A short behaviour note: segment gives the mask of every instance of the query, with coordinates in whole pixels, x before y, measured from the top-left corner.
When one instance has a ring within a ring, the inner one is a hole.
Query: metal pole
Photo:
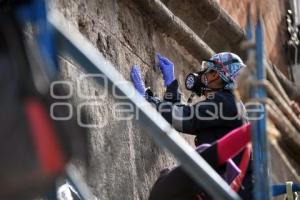
[[[74,186],[74,188],[82,200],[101,200],[94,196],[88,187],[88,186],[74,165],[68,165],[66,168],[66,173],[67,179],[70,183],[73,188]]]
[[[264,87],[267,92],[267,93],[276,103],[281,111],[287,116],[289,120],[298,131],[300,130],[300,121],[299,119],[293,111],[289,104],[281,97],[279,92],[276,89],[269,81],[265,80],[262,81],[264,82],[257,82],[257,85],[265,86]]]
[[[154,108],[139,95],[132,95],[133,87],[131,83],[126,84],[126,81],[120,73],[115,68],[111,63],[106,60],[101,53],[74,28],[73,27],[72,32],[65,30],[70,26],[61,15],[57,12],[52,11],[49,16],[50,25],[52,25],[57,39],[58,49],[62,55],[71,57],[84,68],[87,73],[103,74],[107,79],[108,83],[108,91],[111,93],[113,86],[121,94],[125,96],[127,101],[132,103],[135,108],[139,111],[140,115],[137,121],[141,123],[152,137],[157,144],[169,150],[182,165],[189,175],[215,199],[222,199],[226,200],[235,199],[235,200],[240,199],[239,197],[230,187],[211,167],[170,125]],[[115,84],[121,81],[124,84]]]
[[[256,115],[257,119],[253,120],[252,133],[253,154],[254,158],[253,165],[254,163],[254,196],[256,200],[266,200],[271,199],[270,186],[269,172],[268,153],[268,144],[266,132],[266,111],[265,104],[263,104],[263,115]],[[259,82],[265,80],[266,76],[264,64],[264,45],[263,28],[260,16],[258,19],[256,26],[256,78]],[[264,87],[260,86],[254,86],[254,97],[263,99],[266,98],[266,92]]]

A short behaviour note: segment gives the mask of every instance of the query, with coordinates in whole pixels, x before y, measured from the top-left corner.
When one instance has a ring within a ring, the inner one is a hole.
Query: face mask
[[[185,82],[186,89],[191,91],[195,93],[199,96],[201,96],[203,95],[205,91],[210,90],[208,87],[208,82],[206,77],[205,74],[207,71],[208,70],[204,70],[196,73],[191,73],[187,75]],[[202,83],[201,78],[203,76],[204,76],[203,78],[205,83]]]

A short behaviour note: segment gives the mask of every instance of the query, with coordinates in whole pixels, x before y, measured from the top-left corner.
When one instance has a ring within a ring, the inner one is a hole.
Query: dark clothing
[[[180,94],[178,94],[178,84],[176,80],[168,87],[163,102],[154,97],[148,97],[149,101],[155,104],[157,109],[168,122],[177,130],[184,133],[194,135],[196,136],[197,145],[205,143],[211,143],[219,139],[227,133],[243,124],[244,116],[238,113],[237,104],[234,96],[230,90],[224,90],[216,91],[211,97],[192,105],[185,105],[180,103]]]
[[[149,199],[150,200],[198,200],[197,196],[201,196],[205,200],[211,199],[208,195],[204,193],[202,188],[197,185],[194,181],[184,170],[180,165],[171,170],[165,168],[161,173],[159,178],[154,185],[151,191]],[[220,173],[225,170],[224,166],[219,167],[217,159],[218,158],[217,151],[217,147],[216,143],[211,146],[203,151],[199,152],[202,157],[216,170]]]
[[[180,103],[181,99],[181,95],[178,90],[178,82],[175,80],[168,86],[163,102],[151,95],[147,96],[147,100],[151,103],[155,105],[157,109],[168,122],[178,131],[196,136],[195,141],[196,146],[206,143],[210,144],[222,137],[232,130],[243,125],[246,120],[245,116],[246,112],[241,102],[237,103],[233,93],[228,90],[218,90],[203,101],[201,101],[193,105],[185,105]],[[242,184],[245,186],[240,190],[240,194],[243,199],[250,199],[252,198],[247,196],[252,194],[252,176],[251,163],[250,161],[246,176]],[[240,161],[243,151],[239,155],[232,159],[238,165]],[[177,183],[173,179],[170,183],[176,184],[179,183],[178,188],[181,184],[182,180],[178,179]],[[175,185],[170,185],[171,189]],[[247,185],[244,184],[247,182]]]
[[[197,200],[197,195],[203,190],[196,184],[194,182],[186,173],[180,166],[170,170],[166,170],[162,173],[161,174],[159,178],[154,185],[154,186],[151,191],[149,198],[149,200]]]

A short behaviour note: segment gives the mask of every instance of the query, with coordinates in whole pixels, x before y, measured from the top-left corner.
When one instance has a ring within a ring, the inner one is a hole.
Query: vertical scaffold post
[[[246,33],[246,37],[248,41],[252,41],[253,39],[253,27],[251,17],[251,8],[249,3],[247,10],[247,18]]]
[[[269,177],[270,170],[268,160],[268,144],[266,130],[266,112],[265,105],[260,103],[261,104],[254,106],[256,107],[255,118],[252,118],[252,139],[253,149],[254,163],[253,161],[254,169],[254,196],[256,200],[267,200],[271,199],[270,186],[270,181]],[[266,76],[264,65],[264,39],[263,26],[262,21],[259,14],[258,15],[255,33],[256,43],[256,80],[261,81],[265,80]],[[251,93],[252,98],[263,99],[266,97],[266,92],[264,87],[255,85]]]

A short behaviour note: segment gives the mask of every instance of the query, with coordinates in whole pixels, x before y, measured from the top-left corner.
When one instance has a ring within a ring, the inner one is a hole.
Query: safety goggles
[[[201,67],[201,71],[207,71],[208,69],[213,67],[214,65],[214,61],[209,60],[206,60],[202,61]]]
[[[221,71],[225,73],[225,75],[230,73],[229,72],[227,68],[224,66],[234,63],[239,62],[239,61],[235,59],[231,59],[233,60],[223,63],[218,61],[212,60],[206,60],[202,61],[201,67],[201,71],[207,71],[207,72],[211,70],[211,69],[215,69],[217,71]]]

